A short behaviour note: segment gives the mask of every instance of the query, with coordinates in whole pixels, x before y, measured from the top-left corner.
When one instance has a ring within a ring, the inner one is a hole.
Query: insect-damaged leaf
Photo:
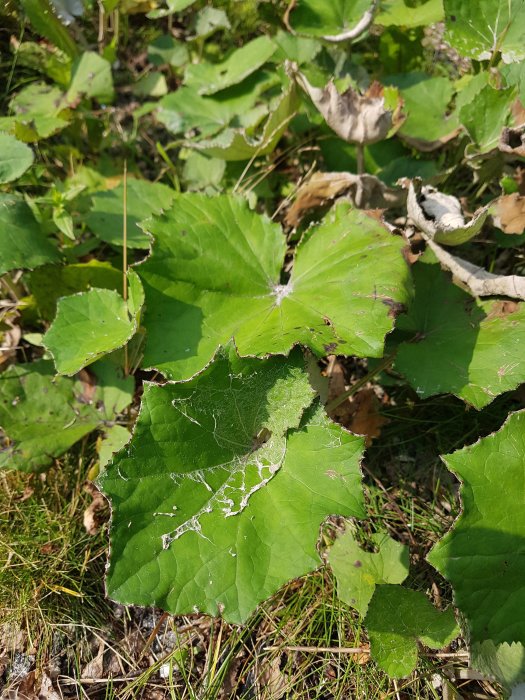
[[[314,397],[298,350],[289,359],[275,358],[264,361],[239,359],[232,350],[224,352],[201,374],[185,384],[146,385],[141,411],[131,442],[115,457],[99,480],[102,490],[112,500],[111,559],[107,582],[109,595],[122,602],[146,605],[154,604],[174,613],[204,611],[238,623],[288,579],[304,574],[320,563],[315,546],[320,522],[330,513],[363,515],[359,462],[364,442],[328,420],[320,408],[306,410]]]
[[[455,603],[465,617],[471,643],[482,643],[488,639],[497,644],[518,642],[525,645],[525,527],[524,510],[525,472],[523,467],[525,446],[525,410],[511,415],[499,431],[443,458],[448,468],[462,480],[461,494],[462,512],[451,531],[435,546],[428,558],[453,586]]]
[[[447,32],[445,37],[462,55],[478,60],[490,60],[495,52],[501,52],[503,63],[512,63],[525,58],[525,3],[521,0],[477,0],[473,2],[464,2],[464,0],[444,0],[445,15]]]
[[[245,201],[229,196],[208,197],[196,194],[186,194],[177,198],[175,206],[168,212],[147,222],[145,226],[155,237],[152,254],[137,270],[143,280],[146,297],[144,325],[148,332],[144,360],[146,366],[155,367],[174,379],[185,379],[200,371],[212,358],[219,345],[225,345],[233,336],[240,355],[286,354],[295,343],[302,343],[320,356],[338,349],[345,354],[380,356],[383,350],[384,335],[392,328],[395,312],[408,297],[409,272],[401,254],[402,241],[388,233],[376,220],[343,204],[333,209],[320,225],[310,230],[298,247],[293,271],[287,284],[281,284],[281,271],[286,249],[285,239],[279,226],[249,209]]]
[[[96,377],[88,383],[84,381],[55,376],[52,362],[41,360],[33,363],[13,365],[0,375],[0,425],[4,432],[0,452],[0,468],[21,469],[28,472],[44,469],[52,464],[54,459],[67,451],[73,444],[108,420],[113,420],[116,413],[124,409],[132,400],[134,379],[122,377],[118,369],[111,364],[101,363],[92,367]]]
[[[423,592],[408,589],[398,585],[378,585],[369,606],[365,622],[371,646],[371,656],[389,676],[397,678],[409,675],[417,665],[417,640],[433,649],[439,649],[450,643],[459,633],[452,607],[443,612],[435,609]]]
[[[407,340],[400,345],[395,366],[408,380],[420,396],[425,398],[440,393],[453,393],[480,410],[500,394],[514,389],[525,380],[525,360],[522,349],[525,341],[525,304],[516,302],[499,300],[479,301],[453,284],[448,274],[443,272],[431,252],[425,254],[414,267],[415,295],[407,314],[398,317],[397,328],[403,332]]]

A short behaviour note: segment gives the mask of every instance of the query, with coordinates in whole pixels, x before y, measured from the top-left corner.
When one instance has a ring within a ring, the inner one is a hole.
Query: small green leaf
[[[194,24],[194,29],[196,37],[205,38],[210,36],[221,29],[232,29],[227,15],[223,10],[211,7],[212,6],[206,6],[196,14]]]
[[[525,304],[495,300],[479,301],[452,283],[448,274],[442,271],[432,254],[426,253],[412,269],[416,290],[413,303],[406,314],[398,318],[397,327],[408,339],[399,346],[395,366],[408,380],[419,395],[424,398],[441,393],[452,393],[480,410],[500,394],[514,389],[525,380],[525,359],[521,350],[525,339]]]
[[[207,63],[189,64],[185,72],[185,84],[194,89],[201,95],[209,95],[237,84],[253,73],[269,60],[276,50],[276,46],[268,36],[261,36],[245,44],[242,48],[234,50],[223,62],[215,64]]]
[[[121,414],[131,403],[133,399],[135,386],[135,379],[131,376],[125,376],[122,368],[115,362],[113,357],[110,356],[96,362],[90,366],[90,372],[95,375],[97,382],[96,397],[97,407],[104,419],[108,421],[113,421],[117,415]]]
[[[152,240],[139,228],[139,222],[153,214],[158,214],[171,205],[175,192],[165,185],[129,178],[127,182],[127,248],[149,249]],[[95,194],[92,199],[92,207],[86,221],[87,225],[98,238],[115,246],[123,246],[123,216],[124,212],[123,197],[123,183],[113,189]]]
[[[364,621],[370,641],[372,658],[390,677],[401,678],[410,674],[416,666],[418,653],[417,648],[418,641],[433,649],[440,649],[449,644],[459,633],[452,608],[440,613],[422,592],[412,590],[396,585],[377,585]]]
[[[294,344],[302,343],[320,356],[337,351],[368,356],[382,356],[385,335],[393,326],[392,309],[406,301],[410,286],[408,270],[401,254],[402,240],[391,235],[374,219],[345,205],[336,206],[320,225],[309,231],[297,249],[293,272],[288,284],[282,285],[280,276],[286,250],[286,242],[280,227],[249,209],[245,200],[229,196],[208,197],[194,194],[178,196],[171,210],[146,222],[144,227],[156,237],[151,256],[136,269],[144,284],[146,303],[144,322],[147,334],[144,363],[175,379],[189,378],[208,364],[219,346],[227,344],[233,336],[240,355],[265,356],[269,353],[286,354]]]
[[[20,140],[26,142],[31,142],[51,136],[66,127],[69,122],[69,112],[62,92],[55,86],[50,86],[44,83],[35,82],[22,89],[10,102],[10,110],[14,116],[0,117],[0,131],[7,131],[15,136]]]
[[[74,62],[72,69],[72,79],[68,90],[66,96],[68,103],[73,103],[81,97],[95,98],[100,102],[112,102],[114,95],[114,89],[110,63],[97,53],[90,51],[85,51],[78,60]]]
[[[488,639],[497,644],[518,642],[525,646],[525,627],[522,614],[525,609],[525,527],[523,503],[525,488],[525,472],[523,468],[523,458],[525,447],[525,410],[511,415],[499,431],[443,458],[447,467],[461,479],[462,512],[451,530],[434,548],[428,557],[430,563],[438,569],[453,586],[455,603],[465,618],[471,643],[481,643]]]
[[[52,464],[54,459],[64,453],[77,441],[99,426],[102,418],[93,405],[83,400],[81,384],[70,379],[59,377],[55,379],[53,363],[49,361],[38,361],[33,363],[12,365],[0,375],[0,424],[5,434],[0,451],[0,468],[17,469],[28,472],[44,469]]]
[[[474,99],[462,107],[460,111],[460,120],[472,139],[483,152],[489,151],[497,146],[503,129],[511,117],[510,107],[516,96],[514,88],[497,89],[487,85],[480,90]],[[479,114],[483,114],[483,119],[480,119]]]
[[[211,137],[225,127],[231,126],[247,128],[256,125],[261,118],[261,110],[255,107],[262,93],[278,83],[280,78],[275,74],[262,70],[250,76],[240,84],[224,90],[217,96],[201,96],[193,88],[183,87],[161,99],[156,112],[156,118],[173,134],[183,134],[193,129],[198,129],[200,136]],[[263,106],[262,117],[267,111],[267,107]]]
[[[55,245],[42,231],[40,226],[36,221],[28,205],[18,195],[0,194],[0,274],[16,269],[31,269],[47,263],[60,261],[60,255]]]
[[[186,145],[197,149],[206,155],[228,161],[247,160],[254,157],[267,155],[274,150],[287,128],[299,105],[299,100],[296,88],[292,87],[282,95],[274,110],[270,114],[265,123],[259,138],[248,137],[245,130],[227,130],[211,141],[190,142]]]
[[[99,465],[101,469],[107,466],[114,454],[123,448],[127,443],[131,436],[129,431],[126,427],[119,425],[114,425],[104,430],[104,438],[97,443],[97,449],[99,456]]]
[[[127,304],[117,292],[104,289],[92,289],[89,291],[62,298],[58,301],[56,318],[43,338],[44,345],[52,353],[58,374],[73,375],[82,368],[108,353],[124,345],[132,336],[136,329],[136,318],[129,317]]]
[[[525,5],[522,0],[507,0],[503,3],[498,0],[477,0],[473,3],[462,0],[444,0],[446,27],[445,39],[463,55],[476,60],[490,60],[496,52],[501,52],[503,63],[510,63],[522,60],[525,56]]]
[[[275,592],[283,583],[320,565],[315,545],[320,522],[331,512],[363,516],[359,463],[364,441],[329,422],[321,408],[308,414],[299,427],[303,413],[314,397],[300,353],[294,352],[289,359],[239,360],[231,348],[229,353],[223,352],[204,372],[188,382],[158,386],[146,383],[142,407],[131,442],[113,460],[99,479],[103,492],[112,500],[111,559],[107,583],[109,595],[122,602],[144,605],[156,604],[173,613],[203,611],[236,623],[244,621],[260,601]]]
[[[375,553],[364,551],[358,544],[351,531],[347,530],[344,534],[338,537],[328,553],[328,561],[337,580],[337,594],[342,601],[354,608],[364,617],[377,584],[398,584],[403,582],[408,575],[409,567],[409,552],[408,547],[394,540],[387,535],[380,533],[371,536],[371,540],[377,549]]]
[[[169,65],[173,67],[180,67],[186,64],[189,59],[189,52],[184,42],[177,40],[169,34],[162,35],[153,41],[148,47],[148,58],[151,63],[156,66]]]
[[[339,35],[354,27],[366,12],[370,10],[371,4],[370,0],[329,0],[298,0],[291,14],[291,25],[297,33],[309,36],[316,36]]]
[[[440,22],[444,19],[444,15],[443,0],[427,0],[421,4],[407,6],[406,0],[382,0],[380,10],[373,23],[384,26],[397,26],[410,27],[427,26]]]
[[[19,141],[9,134],[0,132],[0,183],[5,183],[10,182],[18,178],[32,165],[34,158],[33,151],[25,144]]]
[[[57,300],[62,297],[88,290],[93,287],[114,290],[122,293],[122,271],[115,268],[109,263],[91,259],[88,263],[77,263],[72,265],[58,266],[45,265],[24,276],[26,282],[34,298],[39,311],[45,320],[51,320],[55,317]]]

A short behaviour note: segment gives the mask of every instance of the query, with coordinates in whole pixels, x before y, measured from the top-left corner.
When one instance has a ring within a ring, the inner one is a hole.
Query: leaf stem
[[[360,143],[356,143],[357,165],[357,175],[363,175],[365,171],[364,154],[364,145]]]
[[[328,403],[325,407],[327,413],[331,412],[340,405],[347,399],[368,383],[370,380],[384,370],[391,366],[395,358],[395,353],[394,353],[383,358],[381,362],[376,367],[354,383],[350,388]]]
[[[123,298],[126,303],[128,299],[128,290],[127,269],[128,265],[127,256],[127,159],[124,160],[123,177]],[[127,343],[124,347],[124,372],[125,376],[128,376],[128,348]]]

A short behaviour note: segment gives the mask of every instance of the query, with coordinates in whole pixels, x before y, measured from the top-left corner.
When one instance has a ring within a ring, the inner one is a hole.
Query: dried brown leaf
[[[500,151],[517,156],[525,157],[525,125],[517,128],[504,128],[502,132],[498,146]]]
[[[509,195],[504,195],[498,198],[491,206],[495,225],[507,234],[522,234],[525,230],[525,196],[521,196],[517,192]]]
[[[354,433],[365,436],[365,446],[369,447],[373,439],[380,436],[382,427],[390,422],[388,419],[381,415],[379,411],[380,403],[373,389],[371,388],[364,388],[353,396],[351,401],[352,413],[351,421],[347,427]]]
[[[84,485],[84,490],[92,496],[93,500],[84,513],[83,522],[87,534],[92,536],[98,534],[103,523],[107,521],[109,517],[109,509],[107,501],[94,484],[87,481]]]
[[[295,201],[286,214],[285,221],[287,226],[296,227],[307,212],[318,207],[326,205],[340,197],[347,197],[355,207],[366,209],[384,209],[402,206],[406,200],[406,191],[400,188],[390,188],[373,175],[358,175],[346,172],[317,172],[300,187],[297,193]]]
[[[432,186],[421,186],[420,181],[416,180],[409,184],[407,203],[408,215],[415,225],[432,240],[447,245],[459,245],[469,240],[479,233],[489,213],[489,205],[478,210],[467,224],[463,215],[460,201],[456,197],[440,192]]]
[[[265,656],[259,664],[259,671],[257,679],[258,693],[259,700],[278,700],[284,696],[288,687],[288,682],[287,678],[280,669],[280,656],[275,656],[271,658]]]

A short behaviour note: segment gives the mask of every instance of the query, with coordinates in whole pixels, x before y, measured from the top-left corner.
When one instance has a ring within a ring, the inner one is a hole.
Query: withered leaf
[[[495,225],[507,234],[522,234],[525,230],[525,196],[521,196],[517,192],[509,195],[503,195],[493,202],[492,207],[493,217]]]
[[[291,74],[302,88],[309,96],[329,126],[339,137],[348,142],[365,145],[375,143],[386,138],[392,130],[400,126],[405,117],[401,114],[402,100],[398,95],[396,106],[391,110],[385,104],[385,88],[377,82],[373,82],[366,92],[362,94],[350,87],[341,94],[332,80],[323,88],[314,87],[303,74],[292,67]]]
[[[403,206],[406,200],[406,191],[400,188],[390,188],[374,176],[365,174],[361,175],[345,172],[317,172],[299,188],[295,201],[286,214],[285,221],[287,226],[296,227],[306,213],[317,207],[326,205],[339,197],[346,196],[357,208],[372,209],[387,209],[393,207]]]
[[[518,128],[504,128],[502,132],[498,146],[499,150],[505,153],[508,153],[517,156],[525,157],[525,126],[521,126]]]

